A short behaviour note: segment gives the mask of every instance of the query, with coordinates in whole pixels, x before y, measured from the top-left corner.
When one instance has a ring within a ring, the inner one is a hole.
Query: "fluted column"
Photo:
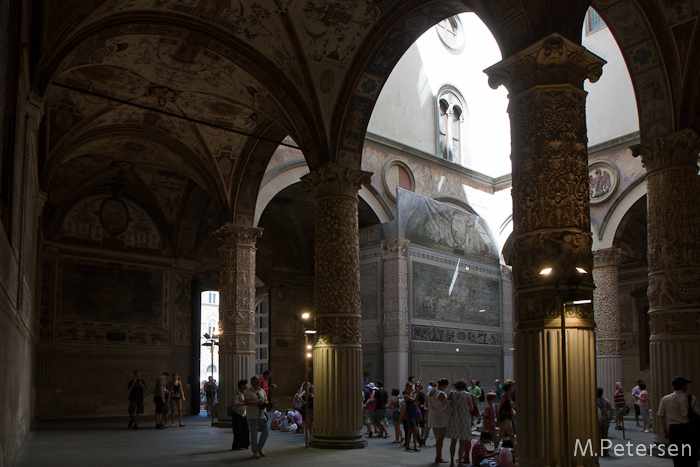
[[[302,177],[302,182],[314,191],[316,212],[315,233],[315,257],[314,290],[316,334],[316,343],[313,354],[314,394],[314,435],[310,445],[319,448],[344,449],[365,447],[367,443],[362,434],[361,386],[362,370],[360,272],[359,262],[358,193],[360,186],[369,182],[371,173],[333,164],[327,164]]]
[[[622,380],[622,366],[620,328],[618,269],[620,258],[619,248],[598,249],[594,254],[593,278],[595,286],[593,303],[596,326],[596,347],[597,385],[603,388],[606,397],[612,397],[615,383]]]
[[[700,138],[692,130],[684,130],[676,133],[654,139],[632,148],[634,156],[641,155],[643,164],[646,169],[647,201],[649,283],[648,290],[651,339],[650,344],[651,376],[650,394],[654,416],[653,428],[655,441],[665,442],[655,414],[661,397],[671,392],[671,379],[678,374],[698,382],[700,378],[700,319],[700,249],[698,242],[700,235],[700,179],[697,166]],[[694,383],[689,386],[689,392],[699,396],[698,386]]]
[[[509,89],[513,172],[513,208],[514,236],[512,255],[515,319],[515,376],[518,396],[517,451],[520,466],[560,466],[599,465],[595,456],[575,452],[576,442],[595,438],[595,325],[590,300],[592,296],[592,262],[588,183],[588,171],[584,79],[595,81],[601,74],[604,61],[556,33],[486,70],[492,88],[503,84]],[[549,275],[540,274],[544,268],[552,268]],[[588,304],[572,303],[587,298]]]
[[[383,327],[384,373],[385,388],[401,387],[408,379],[409,334],[408,313],[408,268],[407,255],[410,241],[403,238],[394,238],[382,241],[382,248],[384,279],[384,323]]]
[[[255,299],[256,241],[262,234],[262,229],[226,223],[213,234],[223,242],[219,248],[220,260],[220,302],[219,309],[221,333],[219,340],[219,399],[221,406],[219,410],[219,419],[229,419],[224,408],[237,391],[237,380],[248,379],[255,374],[255,337],[254,333]]]

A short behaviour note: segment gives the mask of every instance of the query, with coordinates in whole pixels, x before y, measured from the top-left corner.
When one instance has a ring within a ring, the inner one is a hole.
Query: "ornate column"
[[[677,374],[696,381],[700,378],[700,313],[700,248],[697,243],[700,236],[700,179],[697,166],[700,138],[692,130],[683,130],[676,133],[654,139],[632,148],[634,156],[642,156],[643,165],[646,169],[647,197],[649,285],[648,290],[651,338],[650,343],[651,376],[650,393],[654,418],[653,428],[655,442],[668,442],[663,437],[655,414],[662,396],[671,392],[671,379]],[[699,395],[697,386],[694,382],[689,387],[689,392]]]
[[[581,47],[555,34],[485,70],[492,88],[503,84],[509,89],[512,148],[514,237],[512,257],[515,317],[515,375],[518,397],[517,449],[520,466],[568,466],[599,465],[595,456],[575,450],[577,441],[595,440],[596,412],[595,405],[595,344],[593,311],[590,302],[593,286],[591,276],[592,263],[588,184],[588,171],[584,79],[595,81],[601,74],[604,61]],[[550,267],[549,275],[540,273]],[[581,304],[580,299],[588,299],[588,303]]]
[[[316,334],[316,344],[313,351],[314,397],[314,436],[310,443],[312,447],[337,449],[364,448],[367,443],[362,434],[361,385],[362,372],[360,279],[359,270],[358,191],[361,185],[369,182],[371,174],[357,169],[327,163],[302,178],[302,182],[315,192],[316,223],[314,290]]]
[[[408,306],[408,266],[407,255],[410,241],[403,238],[395,238],[382,241],[382,248],[384,279],[384,323],[383,327],[384,373],[384,384],[385,388],[402,387],[408,379],[409,333]]]
[[[219,400],[222,405],[219,410],[219,419],[229,419],[224,409],[237,390],[237,382],[241,379],[248,379],[255,374],[255,352],[254,317],[256,253],[255,243],[262,234],[262,229],[232,224],[225,224],[214,233],[223,243],[219,248],[220,258],[220,304],[219,309],[221,333],[219,339]]]
[[[611,399],[616,381],[622,381],[622,367],[620,329],[618,270],[620,255],[619,249],[615,248],[596,250],[594,258],[593,278],[595,285],[593,305],[596,325],[596,348],[597,384],[604,389],[605,396]]]

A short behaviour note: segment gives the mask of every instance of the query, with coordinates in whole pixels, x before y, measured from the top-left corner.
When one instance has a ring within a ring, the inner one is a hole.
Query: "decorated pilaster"
[[[616,381],[622,381],[622,366],[620,328],[618,269],[620,258],[619,248],[608,248],[595,251],[594,258],[593,278],[595,285],[593,305],[596,324],[596,345],[597,385],[603,388],[605,396],[611,399]]]
[[[256,241],[262,234],[262,229],[226,223],[213,234],[223,242],[219,248],[220,260],[220,319],[221,333],[219,337],[219,399],[221,406],[219,410],[219,420],[228,418],[224,409],[237,390],[237,380],[248,379],[255,374],[255,337],[254,333],[255,297]]]
[[[311,441],[311,446],[319,448],[344,449],[365,447],[367,443],[362,434],[361,384],[362,372],[360,271],[359,262],[358,200],[357,195],[361,185],[369,182],[371,174],[360,170],[332,164],[326,164],[302,178],[303,183],[314,191],[316,212],[315,233],[315,268],[314,279],[316,342],[313,353],[314,392],[314,437]]]
[[[588,184],[588,170],[584,80],[597,81],[604,61],[556,33],[486,70],[492,88],[503,84],[509,89],[513,172],[513,207],[514,237],[512,258],[515,318],[515,377],[518,395],[516,447],[520,466],[568,466],[599,465],[595,456],[575,451],[576,441],[595,439],[595,326],[592,307],[592,263]]]
[[[700,236],[700,180],[697,162],[700,149],[700,138],[692,130],[684,130],[632,147],[633,155],[642,157],[642,163],[646,169],[647,197],[649,283],[648,290],[651,339],[650,345],[651,378],[650,395],[654,418],[653,428],[655,441],[665,443],[656,415],[659,401],[662,396],[671,392],[671,379],[678,375],[697,381],[700,377],[700,313],[700,248],[697,241]],[[694,383],[689,386],[689,392],[699,396],[698,386]]]
[[[401,387],[408,379],[409,332],[408,313],[408,266],[407,255],[410,241],[403,238],[395,238],[382,241],[382,251],[384,275],[384,334],[383,339],[384,361],[384,384],[386,388]]]

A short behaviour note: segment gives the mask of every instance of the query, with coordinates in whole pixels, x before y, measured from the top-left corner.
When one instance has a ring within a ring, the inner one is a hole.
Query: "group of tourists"
[[[394,424],[394,444],[399,444],[407,451],[417,452],[424,445],[432,429],[435,440],[436,456],[434,462],[455,465],[455,454],[458,465],[469,464],[471,455],[471,465],[493,467],[515,467],[515,438],[514,381],[508,380],[502,385],[496,379],[494,392],[485,393],[480,387],[480,382],[472,381],[469,387],[464,379],[459,379],[451,384],[445,377],[424,387],[421,380],[411,376],[402,392],[397,388],[393,388],[389,397],[380,380],[375,383],[369,381],[369,374],[365,373],[362,380],[363,402],[363,413],[368,437],[388,438],[387,414]],[[449,461],[442,457],[444,438],[450,438]],[[478,429],[478,438],[472,446],[473,432]],[[486,446],[493,443],[492,450]]]
[[[172,379],[168,382],[169,372],[164,372],[155,380],[153,400],[155,405],[155,429],[167,429],[169,416],[173,427],[175,426],[175,417],[174,410],[177,409],[178,413],[180,427],[184,427],[182,420],[182,401],[186,400],[182,384],[177,373],[173,373]],[[141,378],[141,374],[140,370],[134,370],[134,378],[129,381],[127,388],[129,391],[129,408],[128,410],[130,418],[127,428],[134,429],[139,429],[138,421],[139,417],[144,411],[144,392],[147,388],[145,381]]]

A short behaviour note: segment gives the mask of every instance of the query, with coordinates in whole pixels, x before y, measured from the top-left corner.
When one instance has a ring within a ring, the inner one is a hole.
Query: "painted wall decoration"
[[[410,192],[398,187],[397,207],[399,236],[410,240],[412,244],[419,245],[438,250],[471,260],[494,265],[498,264],[498,253],[485,221],[478,216]]]
[[[591,205],[601,203],[610,198],[617,188],[618,180],[617,170],[610,164],[606,162],[601,161],[593,163],[589,167],[589,192]]]
[[[411,339],[416,340],[471,344],[494,345],[502,345],[503,342],[502,333],[498,332],[469,330],[465,330],[443,327],[416,325],[411,326]]]
[[[413,318],[456,323],[467,325],[500,326],[500,286],[498,279],[491,279],[465,271],[460,267],[451,295],[449,291],[454,275],[455,268],[448,268],[412,260],[413,298]]]
[[[126,324],[148,326],[163,326],[163,288],[164,284],[163,271],[138,269],[121,266],[110,266],[94,264],[85,264],[68,261],[63,261],[60,266],[61,285],[58,316],[60,322],[88,322]]]

